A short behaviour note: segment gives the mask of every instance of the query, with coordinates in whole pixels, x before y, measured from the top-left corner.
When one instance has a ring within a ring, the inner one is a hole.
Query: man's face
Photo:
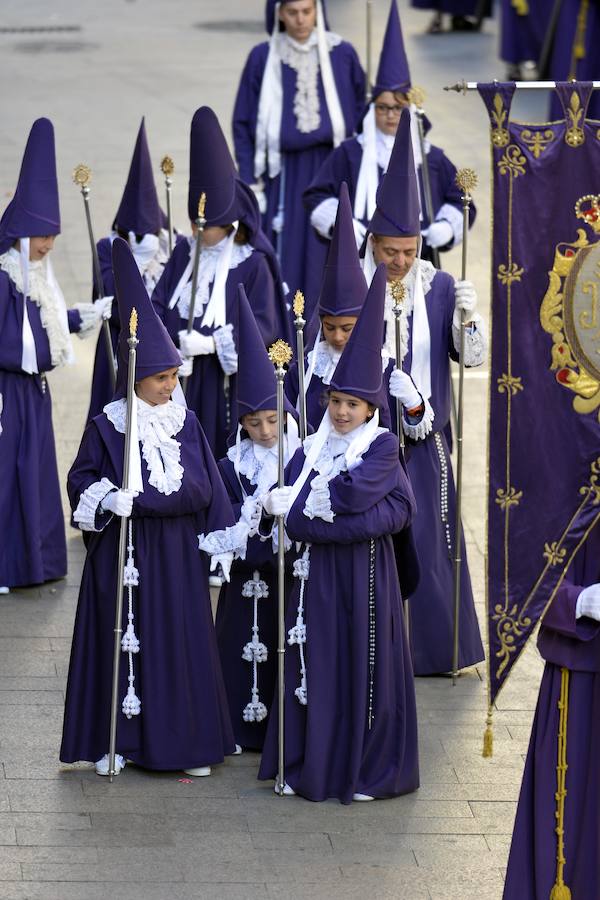
[[[375,261],[377,265],[385,263],[388,283],[403,278],[408,274],[416,258],[418,246],[418,237],[390,237],[379,235],[372,235],[372,242]]]
[[[283,3],[280,7],[279,14],[279,18],[289,36],[300,43],[307,41],[316,25],[316,0],[291,0],[291,2]]]
[[[401,112],[404,107],[408,106],[408,100],[405,95],[388,91],[384,91],[376,97],[374,103],[376,127],[384,134],[395,135],[397,131],[400,119]]]

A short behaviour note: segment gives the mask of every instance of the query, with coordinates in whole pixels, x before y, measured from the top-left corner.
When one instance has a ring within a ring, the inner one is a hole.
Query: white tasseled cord
[[[304,596],[305,586],[309,576],[310,566],[310,545],[307,545],[301,558],[294,562],[293,575],[300,579],[300,589],[296,623],[288,632],[288,645],[298,644],[299,649],[301,682],[299,687],[295,689],[295,695],[301,705],[307,705],[307,690],[306,667],[303,646],[306,642],[306,625],[304,621]]]
[[[141,713],[141,702],[135,691],[135,678],[133,662],[133,654],[138,653],[140,648],[140,644],[134,630],[133,597],[133,587],[139,586],[139,573],[135,565],[133,556],[132,523],[130,518],[128,525],[128,555],[123,574],[123,583],[128,592],[128,625],[121,642],[122,650],[128,654],[128,689],[122,704],[122,712],[129,719]]]
[[[242,596],[246,598],[252,598],[254,606],[253,615],[252,638],[251,642],[246,643],[243,649],[242,656],[244,660],[252,663],[252,677],[251,700],[243,710],[243,719],[247,722],[261,722],[267,715],[267,707],[260,701],[258,686],[258,664],[267,660],[268,652],[266,645],[259,640],[258,612],[258,599],[266,599],[269,595],[268,587],[265,581],[260,579],[259,571],[254,571],[253,579],[243,583]]]

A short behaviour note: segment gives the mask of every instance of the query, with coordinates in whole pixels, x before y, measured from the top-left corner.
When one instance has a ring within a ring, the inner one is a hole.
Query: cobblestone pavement
[[[84,551],[80,536],[68,529],[69,575],[64,581],[0,597],[0,899],[5,900],[202,900],[402,898],[442,900],[499,899],[541,665],[531,646],[496,704],[494,759],[483,760],[480,752],[486,705],[485,671],[482,666],[464,673],[455,687],[445,678],[417,680],[422,788],[412,796],[369,804],[310,803],[299,798],[279,799],[256,779],[258,757],[248,754],[228,761],[209,778],[183,784],[176,773],[149,774],[130,766],[112,786],[86,766],[60,766],[58,756],[68,655]],[[227,124],[242,63],[250,46],[262,37],[262,0],[242,5],[232,0],[206,0],[192,5],[179,0],[104,0],[3,2],[0,20],[0,75],[5,86],[0,147],[0,199],[4,207],[13,189],[26,134],[34,117],[48,114],[56,125],[64,232],[54,252],[56,270],[70,304],[88,297],[90,262],[80,197],[69,179],[72,167],[87,162],[94,172],[92,202],[98,237],[108,229],[120,197],[140,117],[145,113],[154,163],[168,152],[175,159],[175,221],[185,230],[188,129],[192,111],[203,102],[213,105]],[[407,9],[408,0],[400,2],[414,82],[426,85],[435,138],[457,165],[470,165],[480,173],[477,223],[472,233],[471,268],[484,312],[489,302],[489,162],[485,116],[478,98],[444,94],[440,86],[463,77],[485,80],[502,76],[496,25],[488,25],[482,35],[423,36],[427,15]],[[478,612],[484,621],[484,513],[487,374],[478,370],[467,377],[465,527]],[[51,376],[56,434],[62,482],[77,449],[88,399],[93,344],[76,341],[77,365]],[[355,0],[328,0],[333,26],[354,42],[364,60],[364,4]],[[379,47],[387,9],[387,0],[375,0],[374,44]],[[518,98],[523,117],[535,118],[541,97]],[[25,27],[79,26],[75,31],[19,31]],[[455,274],[459,273],[460,256],[453,252],[444,263]]]

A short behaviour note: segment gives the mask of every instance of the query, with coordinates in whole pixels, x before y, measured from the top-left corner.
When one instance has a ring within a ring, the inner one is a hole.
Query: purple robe
[[[0,586],[15,587],[40,583],[65,576],[67,571],[66,539],[58,475],[52,419],[52,406],[49,388],[43,373],[52,369],[49,340],[41,321],[40,309],[32,299],[27,299],[27,311],[35,343],[39,374],[28,374],[21,369],[22,353],[23,295],[5,272],[0,270],[0,395],[3,399],[0,420]],[[81,324],[79,313],[74,309],[68,311],[69,331],[78,331]]]
[[[500,56],[506,62],[516,65],[526,61],[538,61],[540,56],[547,26],[547,18],[549,13],[545,0],[528,0],[528,15],[519,15],[512,0],[502,0],[501,7],[501,43]]]
[[[504,893],[505,900],[547,900],[555,882],[557,849],[556,820],[558,705],[561,689],[561,666],[570,671],[568,705],[566,760],[567,764],[564,818],[564,882],[570,889],[572,898],[597,898],[600,894],[599,838],[600,834],[600,631],[600,623],[584,616],[576,620],[575,613],[577,598],[583,588],[600,580],[600,529],[596,526],[581,549],[543,620],[538,641],[538,648],[546,663],[542,679],[524,772],[507,870]]]
[[[198,536],[233,525],[233,512],[216,465],[196,416],[188,410],[184,424],[174,438],[181,444],[182,483],[178,491],[165,496],[148,483],[148,469],[142,454],[143,492],[134,501],[132,517],[135,566],[139,569],[139,587],[134,588],[135,631],[140,641],[140,651],[134,657],[136,691],[142,703],[141,714],[128,719],[118,710],[116,751],[147,769],[174,770],[217,764],[235,748],[215,638],[208,582],[208,558],[198,550]],[[70,661],[60,759],[64,762],[96,761],[108,751],[116,568],[120,518],[97,512],[94,532],[89,532],[88,548],[79,595]],[[118,432],[103,413],[88,425],[67,481],[72,509],[76,508],[84,491],[92,484],[106,477],[115,485],[121,485],[124,435]],[[123,654],[120,672],[119,701],[127,693],[127,656]],[[124,603],[123,628],[127,625],[127,602]]]
[[[354,204],[363,150],[357,138],[349,138],[327,156],[310,185],[304,192],[304,203],[310,213],[324,200],[331,197],[338,198],[342,181],[347,182],[351,204]],[[452,205],[462,214],[461,192],[455,181],[457,170],[441,148],[431,145],[427,158],[430,176],[433,210],[436,215],[444,203]],[[422,167],[418,167],[420,195],[424,197]],[[469,224],[473,224],[476,213],[475,206],[471,204]],[[424,209],[423,210],[422,230],[430,224]],[[423,258],[429,258],[430,249],[424,242],[423,249]],[[368,218],[362,218],[365,228],[369,223]],[[383,176],[383,170],[379,168],[379,182]],[[439,249],[449,249],[450,245]]]
[[[320,72],[318,78],[318,90],[321,121],[319,127],[308,134],[298,131],[294,109],[294,99],[296,91],[296,73],[289,65],[281,64],[283,94],[280,142],[282,173],[273,179],[263,174],[268,209],[263,217],[263,230],[277,249],[283,277],[293,295],[296,290],[303,290],[306,302],[306,317],[310,318],[317,297],[328,244],[316,235],[302,203],[302,193],[311,182],[333,146],[333,133]],[[233,134],[236,158],[241,178],[249,184],[255,183],[254,166],[255,138],[260,91],[270,44],[264,42],[254,47],[248,58],[240,80],[233,116]],[[330,51],[331,64],[348,136],[352,135],[364,109],[365,86],[363,72],[355,50],[349,43],[343,41]],[[284,228],[279,240],[272,227],[273,219],[280,211],[283,207]]]
[[[293,692],[299,682],[299,656],[297,645],[286,648],[285,691],[285,781],[298,793],[311,800],[339,799],[343,803],[351,803],[354,792],[387,798],[416,790],[419,783],[416,710],[413,677],[391,535],[409,525],[415,508],[409,482],[399,462],[397,438],[386,432],[376,438],[354,470],[344,471],[328,483],[334,522],[304,516],[303,510],[315,472],[310,475],[288,515],[287,530],[291,539],[310,543],[310,571],[304,594],[306,633],[307,705],[301,705]],[[371,538],[375,547],[375,658],[372,727],[368,723],[369,665],[369,566]],[[258,778],[274,779],[278,768],[276,709],[272,710]],[[292,484],[302,469],[305,454],[299,449],[286,470],[286,481]],[[288,602],[287,629],[295,624],[300,588],[298,582]]]
[[[413,522],[413,531],[421,567],[419,586],[410,598],[410,633],[415,675],[443,674],[452,670],[454,597],[453,590],[453,569],[456,499],[451,459],[444,431],[450,420],[451,404],[450,359],[458,359],[452,336],[452,320],[455,302],[453,279],[447,273],[437,272],[425,297],[431,339],[430,356],[432,394],[429,399],[435,415],[432,432],[424,439],[412,443],[407,459],[407,465],[417,504],[417,513]],[[483,660],[484,654],[473,598],[464,540],[461,552],[461,572],[459,668],[465,668]],[[441,497],[444,468],[447,474],[447,513],[448,533],[442,520]],[[413,319],[412,315],[408,317],[409,331],[408,351],[403,362],[403,369],[409,373],[412,360],[411,340]],[[392,420],[395,426],[395,404],[392,400]]]
[[[429,10],[436,12],[450,14],[454,16],[474,16],[478,11],[480,0],[411,0],[411,5],[413,8]]]
[[[195,356],[192,375],[188,379],[186,398],[188,405],[197,414],[215,458],[220,459],[226,454],[228,435],[237,419],[236,404],[235,375],[226,378],[217,353]],[[226,323],[232,323],[234,340],[237,348],[237,329],[236,318],[238,285],[242,283],[266,346],[279,337],[288,335],[287,319],[283,307],[282,294],[275,280],[268,258],[261,250],[253,249],[252,254],[229,272],[226,283]],[[152,302],[157,313],[164,323],[174,343],[179,346],[178,332],[187,328],[187,318],[182,318],[177,306],[169,310],[169,302],[189,262],[190,256],[190,243],[182,240],[175,248],[152,295]],[[202,310],[198,310],[193,327],[207,335],[214,332],[213,328],[201,327]]]
[[[549,77],[556,81],[567,81],[574,77],[580,81],[591,81],[600,79],[600,64],[597,50],[600,40],[600,6],[593,0],[589,3],[585,20],[584,56],[573,63],[578,31],[578,18],[583,0],[563,0],[556,28],[550,65]],[[551,95],[549,116],[551,120],[560,120],[566,117],[557,94],[553,91]],[[592,91],[587,111],[586,118],[593,119],[600,119],[600,96],[598,91]]]
[[[247,703],[251,700],[252,664],[241,657],[244,645],[252,639],[253,614],[253,599],[242,596],[243,585],[258,571],[261,579],[267,584],[269,596],[258,600],[259,640],[267,646],[268,658],[257,665],[260,701],[269,709],[273,699],[277,673],[278,618],[278,593],[277,556],[273,553],[271,537],[264,541],[257,535],[248,540],[245,560],[235,560],[232,566],[230,582],[223,584],[220,592],[215,623],[219,651],[233,728],[236,742],[245,749],[262,751],[268,721],[268,717],[259,722],[245,722],[242,713]],[[238,479],[233,464],[228,458],[223,458],[218,464],[237,520],[243,503],[242,483],[246,496],[252,496],[256,488],[242,473]],[[291,569],[288,574],[286,597],[292,590]]]

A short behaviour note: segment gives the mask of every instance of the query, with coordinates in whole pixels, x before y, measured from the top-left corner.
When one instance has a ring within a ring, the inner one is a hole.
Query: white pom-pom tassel
[[[122,703],[122,713],[129,719],[140,714],[141,710],[141,702],[135,692],[133,685],[130,685],[128,689],[127,694]]]
[[[123,584],[127,587],[134,587],[139,586],[139,571],[135,566],[132,558],[129,556],[123,571]]]
[[[133,623],[130,622],[121,641],[122,651],[130,653],[138,653],[140,648],[140,644],[134,630]]]
[[[266,718],[268,712],[265,704],[259,701],[254,701],[247,704],[243,711],[243,719],[247,722],[260,722]]]
[[[267,660],[268,656],[268,650],[265,644],[253,638],[252,642],[248,642],[243,648],[242,657],[245,661],[261,663]]]

